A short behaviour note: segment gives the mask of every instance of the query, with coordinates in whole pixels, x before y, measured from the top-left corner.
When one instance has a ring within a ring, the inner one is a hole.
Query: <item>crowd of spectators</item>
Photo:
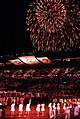
[[[16,90],[18,92],[28,92],[26,93],[31,92],[33,96],[34,95],[37,93],[43,93],[49,97],[49,98],[56,97],[60,98],[61,97],[80,97],[80,79],[79,81],[80,77],[80,69],[78,68],[48,68],[46,69],[29,69],[13,70],[0,70],[0,91],[3,90],[7,91],[11,91]]]
[[[64,97],[62,98],[67,97],[79,97],[80,95],[79,91],[80,93],[80,84],[73,83],[71,84],[65,84],[67,85],[63,84],[39,84],[32,87],[30,91],[33,92],[43,92],[48,94],[49,96],[57,98],[55,97]]]
[[[21,80],[17,79],[1,79],[0,82],[0,90],[4,90],[9,91],[17,90],[19,93],[19,91],[24,92],[28,92],[26,93],[31,92],[33,95],[37,93],[43,93],[48,95],[46,96],[53,97],[64,97],[62,98],[67,97],[80,97],[80,81],[78,80],[60,79],[61,80],[57,79],[52,80],[54,79],[52,79],[48,80],[50,79],[45,80],[47,79],[42,80],[44,79],[35,80],[34,82],[34,80],[30,80],[20,79]]]
[[[22,79],[30,78],[34,79],[39,78],[47,78],[45,77],[51,78],[58,77],[62,77],[66,78],[66,77],[70,78],[74,77],[72,78],[80,78],[80,69],[78,68],[45,68],[41,69],[37,68],[39,69],[27,69],[13,70],[0,70],[0,77],[4,77],[19,78],[24,78]]]

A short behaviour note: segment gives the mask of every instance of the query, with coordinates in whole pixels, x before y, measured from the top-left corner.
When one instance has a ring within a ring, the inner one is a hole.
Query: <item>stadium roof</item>
[[[74,51],[74,55],[73,52],[64,52],[66,53],[60,52],[62,53],[54,53],[38,54],[30,54],[24,55],[26,54],[22,55],[16,54],[15,56],[11,55],[3,56],[0,57],[0,69],[11,68],[34,68],[38,67],[36,68],[42,67],[40,68],[49,67],[80,67],[80,54],[75,52]]]

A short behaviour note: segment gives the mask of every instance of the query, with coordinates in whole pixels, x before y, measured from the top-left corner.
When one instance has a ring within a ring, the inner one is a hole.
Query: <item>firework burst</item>
[[[30,31],[30,37],[32,41],[34,48],[35,51],[59,51],[64,49],[65,50],[69,50],[74,47],[74,48],[79,47],[80,47],[80,33],[79,35],[80,27],[80,13],[79,4],[80,6],[79,0],[34,0],[34,2],[30,3],[29,7],[29,11],[28,9],[27,12],[26,22],[28,26],[28,30]]]

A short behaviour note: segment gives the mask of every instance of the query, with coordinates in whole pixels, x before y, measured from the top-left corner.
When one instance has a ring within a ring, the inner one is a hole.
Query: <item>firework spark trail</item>
[[[69,50],[72,48],[73,45],[76,49],[76,47],[80,47],[80,28],[80,11],[79,4],[80,4],[79,0],[34,0],[34,2],[30,3],[29,7],[30,7],[28,11],[27,9],[27,13],[26,22],[28,26],[28,30],[31,32],[30,37],[32,41],[34,48],[35,51],[40,51],[38,50],[45,51],[53,51],[57,50],[59,51],[64,49],[65,51],[65,47],[68,51]]]

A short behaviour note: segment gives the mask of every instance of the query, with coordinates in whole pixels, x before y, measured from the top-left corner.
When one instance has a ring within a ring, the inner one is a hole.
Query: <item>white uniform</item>
[[[19,104],[19,112],[22,112],[23,110],[23,104]]]
[[[2,109],[0,109],[0,117],[2,117]],[[2,106],[2,103],[0,101],[0,106]]]
[[[37,106],[36,111],[39,112],[40,112],[40,104],[37,104]]]
[[[64,103],[63,108],[65,111],[66,107],[66,103]]]
[[[11,104],[11,116],[14,116],[15,108],[15,103]]]
[[[27,104],[26,107],[26,111],[30,111],[31,109],[30,108],[30,104]]]
[[[36,111],[37,112],[37,116],[39,116],[40,112],[40,104],[37,104]]]
[[[11,104],[11,111],[14,112],[15,110],[15,103]]]
[[[57,109],[60,109],[60,103],[57,103]]]
[[[54,102],[53,107],[55,110],[56,108],[56,104]]]
[[[49,113],[53,112],[52,111],[52,103],[49,103],[48,108],[49,106]]]
[[[41,106],[41,111],[45,111],[45,104],[41,104],[42,108]]]
[[[53,112],[52,103],[49,103],[48,108],[49,106],[49,117],[52,118],[53,116]]]
[[[54,119],[56,118],[56,109],[53,108],[53,115]]]

